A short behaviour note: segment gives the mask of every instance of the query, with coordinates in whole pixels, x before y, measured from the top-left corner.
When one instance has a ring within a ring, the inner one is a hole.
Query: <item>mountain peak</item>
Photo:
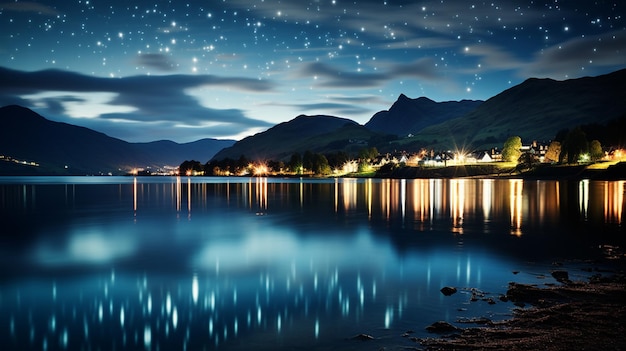
[[[393,104],[389,110],[376,113],[365,125],[370,130],[389,134],[402,135],[414,134],[418,132],[422,129],[431,125],[443,122],[449,119],[460,117],[465,114],[475,109],[483,101],[472,101],[466,100],[458,102],[436,102],[424,96],[414,99],[409,98],[404,94],[400,94],[397,101]]]

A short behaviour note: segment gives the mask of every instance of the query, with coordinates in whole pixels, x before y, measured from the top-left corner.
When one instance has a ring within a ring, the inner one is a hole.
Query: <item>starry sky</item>
[[[142,142],[166,139],[185,143],[203,138],[240,139],[302,114],[323,114],[349,118],[364,125],[375,112],[388,109],[401,93],[413,98],[425,96],[436,101],[471,99],[485,100],[531,77],[565,79],[604,74],[626,67],[626,5],[619,0],[605,1],[466,1],[320,0],[316,1],[240,0],[125,1],[117,0],[37,0],[0,2],[0,105],[17,104],[31,108],[49,119],[84,126],[130,142]]]

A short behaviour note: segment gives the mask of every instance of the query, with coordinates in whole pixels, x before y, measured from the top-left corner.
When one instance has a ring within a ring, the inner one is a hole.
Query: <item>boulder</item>
[[[427,331],[433,333],[444,333],[455,332],[461,330],[461,329],[447,322],[443,321],[438,321],[425,328]]]
[[[448,286],[444,287],[440,290],[442,294],[446,295],[444,296],[449,296],[455,294],[457,291],[458,290],[454,287],[446,287]]]
[[[569,275],[567,271],[561,270],[555,270],[557,271],[552,271],[551,274],[554,279],[561,283],[567,283],[571,282],[569,279]]]

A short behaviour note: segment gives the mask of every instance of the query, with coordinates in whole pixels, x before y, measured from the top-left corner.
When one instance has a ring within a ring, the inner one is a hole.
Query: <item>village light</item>
[[[264,164],[262,163],[260,164],[252,166],[253,174],[257,176],[266,175],[268,172],[268,167]]]
[[[590,159],[590,155],[587,153],[580,155],[580,162],[588,162]]]

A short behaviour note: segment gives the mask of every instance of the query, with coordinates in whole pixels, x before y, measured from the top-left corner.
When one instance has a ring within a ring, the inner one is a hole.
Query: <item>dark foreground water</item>
[[[382,346],[417,346],[402,334],[411,329],[417,337],[426,336],[425,327],[437,320],[455,321],[471,317],[509,318],[511,303],[470,302],[470,287],[495,297],[506,292],[507,282],[553,283],[550,273],[554,262],[564,262],[573,279],[585,279],[586,260],[601,257],[603,245],[624,245],[625,182],[488,180],[396,180],[344,179],[334,180],[231,178],[4,177],[0,179],[0,344],[3,350],[41,349],[46,350],[173,350],[378,349]],[[444,286],[456,286],[460,292],[446,298],[439,290]],[[350,339],[361,332],[378,338],[370,343]]]

